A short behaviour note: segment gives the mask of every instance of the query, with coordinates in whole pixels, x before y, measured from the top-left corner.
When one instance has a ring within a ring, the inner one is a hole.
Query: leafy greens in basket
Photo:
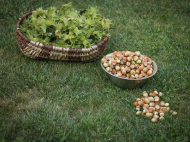
[[[23,20],[22,24],[20,28],[21,32],[28,38],[31,40],[45,44],[61,47],[68,48],[88,48],[98,43],[106,37],[110,37],[109,31],[111,20],[105,18],[101,16],[99,12],[97,7],[92,7],[86,10],[77,11],[76,9],[72,8],[72,3],[67,3],[69,4],[62,5],[61,9],[57,10],[55,7],[51,7],[46,10],[39,8],[30,16],[27,19]]]

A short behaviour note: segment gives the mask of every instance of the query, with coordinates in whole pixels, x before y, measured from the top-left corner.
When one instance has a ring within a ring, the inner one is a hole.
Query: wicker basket
[[[38,59],[47,59],[54,60],[73,61],[92,61],[98,59],[105,51],[107,49],[108,37],[104,38],[102,41],[95,45],[89,48],[84,48],[80,49],[76,48],[66,48],[53,46],[44,44],[37,42],[32,41],[24,36],[19,30],[21,22],[27,17],[36,11],[32,11],[25,14],[20,17],[17,23],[16,34],[17,42],[19,47],[23,54],[31,58]]]

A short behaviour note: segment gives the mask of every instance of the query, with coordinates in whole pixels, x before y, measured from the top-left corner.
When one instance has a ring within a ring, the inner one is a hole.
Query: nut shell
[[[140,110],[136,112],[136,115],[141,115],[142,113]]]
[[[156,118],[152,118],[151,121],[155,123],[159,122],[158,121],[158,119]]]
[[[136,106],[138,105],[138,102],[134,102],[133,105]]]
[[[152,118],[153,116],[153,114],[149,112],[147,113],[146,114],[147,119],[148,118]]]

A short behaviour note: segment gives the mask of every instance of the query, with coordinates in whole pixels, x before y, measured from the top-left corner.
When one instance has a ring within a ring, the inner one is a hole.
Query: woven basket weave
[[[30,15],[36,11],[33,11],[31,12],[26,13],[20,17],[17,23],[16,34],[17,42],[19,47],[23,54],[27,56],[28,57],[36,59],[47,59],[54,60],[73,61],[92,61],[98,59],[105,51],[107,49],[108,37],[104,38],[102,41],[95,45],[89,48],[84,48],[80,49],[76,48],[66,48],[53,46],[44,44],[37,42],[32,41],[24,36],[20,31],[20,25],[23,20]]]

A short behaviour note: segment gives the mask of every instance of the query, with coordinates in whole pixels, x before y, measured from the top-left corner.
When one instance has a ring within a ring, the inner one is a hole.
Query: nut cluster
[[[158,122],[158,120],[163,121],[164,119],[165,112],[169,111],[169,109],[171,114],[175,115],[178,113],[176,111],[170,110],[169,103],[165,103],[164,101],[160,101],[160,97],[164,94],[161,92],[154,91],[149,93],[146,91],[144,91],[141,98],[137,98],[135,102],[133,104],[136,108],[136,115],[143,115],[148,118],[151,118],[151,121],[154,122]]]
[[[153,73],[152,60],[146,56],[142,55],[141,54],[139,51],[134,52],[128,51],[114,51],[112,55],[108,56],[104,56],[101,61],[104,68],[109,72],[118,77],[126,78],[130,79],[134,79],[147,77],[151,75]]]

